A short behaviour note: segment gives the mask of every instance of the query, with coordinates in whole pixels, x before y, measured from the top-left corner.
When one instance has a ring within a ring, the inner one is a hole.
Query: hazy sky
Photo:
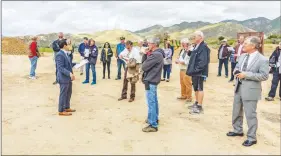
[[[77,2],[73,1],[58,2],[52,1],[44,2],[26,1],[16,2],[2,1],[2,34],[5,36],[32,35],[43,33],[59,32],[59,31],[72,33],[87,32],[92,32],[111,29],[122,29],[134,31],[157,24],[160,24],[164,26],[170,26],[184,21],[191,22],[197,21],[218,22],[227,19],[245,20],[249,18],[262,17],[273,19],[280,16],[280,2],[276,1],[262,2],[244,2],[232,1],[218,2],[220,1],[212,2],[202,1],[198,2],[180,1],[175,2],[157,1],[148,2],[138,1],[108,1],[104,2],[100,1]]]

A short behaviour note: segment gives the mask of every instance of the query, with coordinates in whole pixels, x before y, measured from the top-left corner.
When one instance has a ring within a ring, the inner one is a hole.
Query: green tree
[[[218,39],[219,41],[223,41],[221,40],[226,39],[222,36],[221,35]]]

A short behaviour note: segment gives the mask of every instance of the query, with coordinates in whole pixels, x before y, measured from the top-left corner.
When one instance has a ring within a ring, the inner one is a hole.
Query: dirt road
[[[27,78],[29,73],[30,63],[26,56],[10,56],[4,55],[2,61],[2,103],[2,128],[3,154],[62,154],[66,155],[75,154],[253,154],[257,155],[264,154],[280,154],[280,103],[279,99],[272,102],[259,101],[257,110],[259,126],[257,134],[258,144],[249,148],[243,147],[242,143],[247,137],[233,138],[226,137],[226,133],[232,129],[231,122],[233,94],[233,85],[224,77],[216,78],[217,64],[210,64],[210,76],[205,84],[204,114],[197,116],[191,115],[183,102],[176,100],[180,92],[179,77],[179,69],[174,65],[170,83],[163,82],[159,85],[160,119],[159,131],[155,133],[144,133],[140,130],[145,126],[144,121],[147,115],[147,108],[145,100],[144,88],[141,83],[137,83],[136,100],[133,104],[126,101],[117,102],[121,92],[122,82],[114,80],[116,73],[116,64],[111,65],[112,73],[111,80],[102,80],[102,66],[97,64],[97,85],[93,86],[81,84],[86,75],[80,76],[78,71],[74,71],[77,78],[73,84],[72,105],[77,111],[72,117],[61,117],[57,115],[59,86],[51,84],[55,80],[54,73],[54,64],[51,56],[39,58],[37,74],[38,79],[34,81]],[[263,99],[267,94],[270,86],[271,76],[269,81],[263,83]],[[248,132],[245,118],[244,117],[244,133]]]

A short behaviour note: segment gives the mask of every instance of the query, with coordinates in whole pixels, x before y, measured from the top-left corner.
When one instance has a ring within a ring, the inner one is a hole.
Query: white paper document
[[[228,51],[235,51],[233,47],[227,47]]]
[[[89,57],[89,52],[90,54],[89,49],[85,49],[84,54],[85,57]]]
[[[86,60],[88,59],[83,59],[82,61],[74,66],[75,69],[78,69],[90,61]]]

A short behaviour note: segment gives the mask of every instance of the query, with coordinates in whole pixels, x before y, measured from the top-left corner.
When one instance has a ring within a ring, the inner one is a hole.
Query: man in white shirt
[[[181,39],[182,49],[178,58],[176,61],[176,64],[179,64],[180,70],[180,76],[181,92],[181,96],[176,99],[182,100],[186,100],[188,102],[192,102],[192,81],[190,76],[186,75],[186,71],[189,63],[190,56],[189,56],[191,52],[190,49],[190,43],[188,38]]]
[[[262,88],[261,82],[267,80],[269,76],[269,63],[268,59],[258,52],[261,43],[260,38],[254,36],[250,36],[252,37],[247,38],[243,46],[243,50],[247,53],[240,56],[237,64],[234,71],[235,76],[237,79],[235,87],[235,91],[233,105],[232,117],[232,121],[233,131],[227,133],[227,136],[232,137],[243,136],[243,117],[244,111],[247,121],[248,129],[247,136],[247,140],[243,142],[242,146],[251,146],[257,143],[256,132],[258,127],[257,112],[256,112],[258,100],[262,99],[261,98],[261,94]]]
[[[133,42],[132,42],[128,40],[125,45],[126,45],[126,48],[119,54],[119,58],[123,60],[124,60],[125,63],[128,64],[130,59],[135,59],[136,61],[136,68],[134,72],[136,73],[140,72],[138,71],[139,66],[141,63],[141,57],[140,52],[137,48],[133,47]],[[122,93],[121,94],[121,98],[118,99],[118,101],[120,101],[124,99],[127,99],[127,95],[128,83],[129,81],[131,85],[131,92],[129,102],[133,102],[135,98],[135,86],[136,88],[135,81],[134,83],[132,79],[127,80],[129,79],[127,78],[128,72],[128,66],[126,66],[124,77]],[[130,74],[132,74],[131,72]]]
[[[239,42],[235,48],[235,56],[234,54],[236,62],[238,62],[238,59],[241,54],[245,53],[243,50],[243,45],[245,38],[244,36],[240,36],[239,38]]]

